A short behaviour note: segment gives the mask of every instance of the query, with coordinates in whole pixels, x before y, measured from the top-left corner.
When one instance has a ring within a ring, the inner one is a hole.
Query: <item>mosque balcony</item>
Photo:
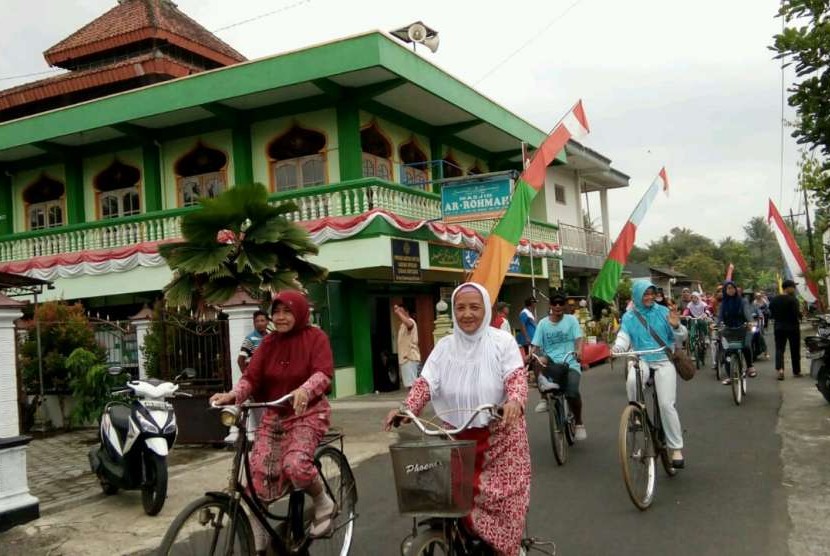
[[[272,194],[268,201],[275,205],[294,202],[298,209],[287,214],[287,218],[308,228],[317,223],[329,221],[341,223],[362,215],[380,212],[402,219],[408,228],[417,229],[419,223],[439,222],[441,218],[440,195],[375,178],[366,178],[357,180]],[[182,218],[200,207],[186,207],[138,215],[14,234],[0,237],[0,263],[23,261],[40,257],[56,257],[88,251],[100,251],[105,258],[105,251],[181,239],[180,227]],[[536,243],[559,246],[559,231],[555,224],[531,221],[525,229],[525,237]],[[488,235],[496,220],[483,220],[456,224],[484,236]],[[345,239],[331,236],[328,240]]]

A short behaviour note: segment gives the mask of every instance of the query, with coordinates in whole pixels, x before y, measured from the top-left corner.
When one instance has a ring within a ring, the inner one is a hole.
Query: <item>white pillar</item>
[[[607,189],[600,189],[600,202],[601,210],[602,228],[604,233],[610,242],[610,223],[609,216],[608,193]],[[607,245],[606,248],[610,248]]]
[[[242,305],[240,306],[222,307],[222,312],[228,315],[229,339],[229,343],[231,355],[232,375],[232,384],[235,386],[241,376],[242,372],[238,365],[238,356],[240,348],[244,339],[254,328],[253,323],[253,314],[260,308],[256,305]]]
[[[20,308],[22,303],[0,294],[0,531],[39,517],[39,500],[29,493],[26,463],[26,446],[31,438],[20,435],[18,413],[18,391],[16,369],[16,343],[14,321],[22,316]]]
[[[147,374],[145,360],[143,354],[143,350],[145,343],[146,336],[148,335],[151,322],[149,319],[136,319],[132,323],[136,330],[136,340],[139,352],[138,363],[139,379],[147,379]]]

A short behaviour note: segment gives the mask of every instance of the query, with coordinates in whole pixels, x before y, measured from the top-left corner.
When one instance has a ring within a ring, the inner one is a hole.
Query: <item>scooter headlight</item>
[[[223,408],[220,413],[220,419],[223,426],[230,427],[236,426],[237,424],[240,412],[239,408],[232,406]]]
[[[177,427],[176,419],[174,413],[172,416],[171,414],[170,422],[165,426],[163,430],[163,434],[171,434],[175,432]]]
[[[159,432],[158,426],[139,412],[136,412],[137,420],[142,431],[153,434],[158,434]]]

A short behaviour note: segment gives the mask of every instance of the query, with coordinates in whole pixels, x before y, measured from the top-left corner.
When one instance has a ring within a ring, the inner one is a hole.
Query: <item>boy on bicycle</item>
[[[565,314],[567,298],[563,292],[554,292],[550,298],[550,316],[539,322],[532,341],[532,352],[541,350],[550,363],[567,365],[569,369],[565,386],[565,394],[573,413],[576,426],[575,431],[575,440],[587,440],[587,433],[582,420],[582,403],[579,387],[583,367],[588,368],[580,364],[583,346],[583,334],[578,320],[573,315]],[[547,403],[544,397],[534,410],[539,413],[547,411]],[[545,379],[540,376],[538,382],[541,390],[545,389]],[[542,373],[548,378],[550,366]]]

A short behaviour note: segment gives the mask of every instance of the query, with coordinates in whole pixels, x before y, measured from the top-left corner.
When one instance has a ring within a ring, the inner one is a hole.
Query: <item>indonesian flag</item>
[[[818,299],[818,289],[815,283],[807,278],[807,264],[791,232],[771,199],[769,203],[768,221],[778,242],[787,271],[795,282],[797,291],[802,298],[809,303],[815,303]]]
[[[547,168],[570,139],[578,139],[591,131],[580,99],[562,119],[536,151],[516,183],[510,203],[504,215],[488,237],[477,265],[471,275],[470,280],[483,286],[488,292],[492,300],[498,299],[498,293],[525,228],[530,209],[531,202],[544,185]]]
[[[592,288],[591,296],[610,303],[616,294],[622,272],[627,262],[628,257],[634,245],[637,229],[641,224],[648,209],[660,190],[668,192],[668,180],[666,170],[662,168],[635,208],[616,240]]]

